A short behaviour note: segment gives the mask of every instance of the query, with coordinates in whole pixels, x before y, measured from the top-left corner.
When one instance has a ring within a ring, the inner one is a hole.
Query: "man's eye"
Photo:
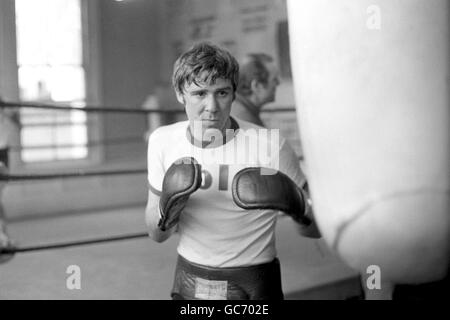
[[[194,94],[194,95],[199,97],[203,97],[207,94],[204,92],[197,92],[195,93]]]
[[[219,91],[218,93],[220,97],[225,97],[230,93],[227,91]]]

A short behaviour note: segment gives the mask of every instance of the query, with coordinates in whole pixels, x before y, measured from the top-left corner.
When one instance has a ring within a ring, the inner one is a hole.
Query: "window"
[[[21,100],[26,101],[77,106],[84,106],[86,101],[86,78],[83,60],[83,37],[82,0],[15,0],[16,18],[17,54],[19,94]],[[21,152],[22,161],[27,163],[59,160],[82,159],[86,158],[88,154],[87,142],[88,138],[88,130],[86,113],[79,111],[66,111],[30,109],[21,108],[21,141],[24,148]]]

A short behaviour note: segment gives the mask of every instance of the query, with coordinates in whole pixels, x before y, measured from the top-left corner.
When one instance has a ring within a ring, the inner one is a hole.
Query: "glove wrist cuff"
[[[299,191],[303,200],[304,206],[304,210],[302,214],[298,216],[298,217],[297,221],[302,225],[306,227],[310,226],[312,224],[313,220],[311,216],[312,210],[311,201],[307,195],[304,191],[300,189]]]
[[[158,224],[157,223],[158,228],[162,231],[166,231],[166,226],[164,225],[165,223],[164,215],[163,214],[160,206],[158,206],[158,213],[159,217]]]

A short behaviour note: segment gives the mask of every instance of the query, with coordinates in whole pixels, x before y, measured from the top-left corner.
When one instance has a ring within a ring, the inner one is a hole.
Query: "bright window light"
[[[46,103],[57,103],[68,105],[84,106],[86,96],[85,73],[83,65],[81,0],[16,0],[16,23],[18,68],[20,95],[21,100]],[[21,114],[22,129],[21,134],[22,144],[24,149],[21,154],[23,162],[35,162],[78,159],[86,158],[88,153],[87,144],[87,122],[86,115],[79,111],[55,111],[32,109],[22,109]],[[36,148],[43,145],[49,148]]]

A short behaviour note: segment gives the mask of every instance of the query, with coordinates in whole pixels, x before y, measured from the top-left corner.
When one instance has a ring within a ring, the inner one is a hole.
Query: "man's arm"
[[[193,157],[185,157],[177,160],[169,167],[164,176],[162,187],[161,196],[157,195],[159,192],[154,193],[152,189],[149,190],[148,202],[146,210],[146,219],[150,237],[158,242],[165,241],[173,232],[174,227],[178,224],[179,218],[183,211],[191,194],[198,190],[202,184],[201,171],[201,166]]]
[[[145,218],[148,229],[149,236],[156,242],[160,243],[168,239],[175,231],[176,227],[171,228],[163,232],[158,226],[160,219],[160,214],[159,207],[160,197],[156,195],[151,191],[149,189],[148,196],[148,200],[145,212]]]
[[[304,190],[303,191],[305,195],[308,199],[307,200],[306,216],[310,221],[309,225],[305,225],[299,224],[298,227],[299,233],[303,236],[311,238],[321,238],[321,234],[315,221],[314,214],[312,206],[312,204],[309,198],[309,194]]]
[[[256,209],[270,209],[282,211],[290,216],[301,226],[300,233],[305,236],[314,238],[321,237],[310,214],[312,210],[308,202],[305,192],[298,187],[294,181],[290,179],[287,175],[277,170],[275,174],[264,174],[271,170],[258,167],[243,168],[234,176],[232,184],[232,194],[234,202],[240,207],[247,210]]]
[[[320,238],[321,234],[315,221],[314,214],[307,181],[307,174],[302,169],[297,155],[290,145],[287,140],[283,139],[280,150],[280,170],[286,174],[290,178],[291,178],[301,191],[305,202],[305,215],[309,223],[307,224],[299,224],[298,227],[299,233],[303,236],[313,238]]]

